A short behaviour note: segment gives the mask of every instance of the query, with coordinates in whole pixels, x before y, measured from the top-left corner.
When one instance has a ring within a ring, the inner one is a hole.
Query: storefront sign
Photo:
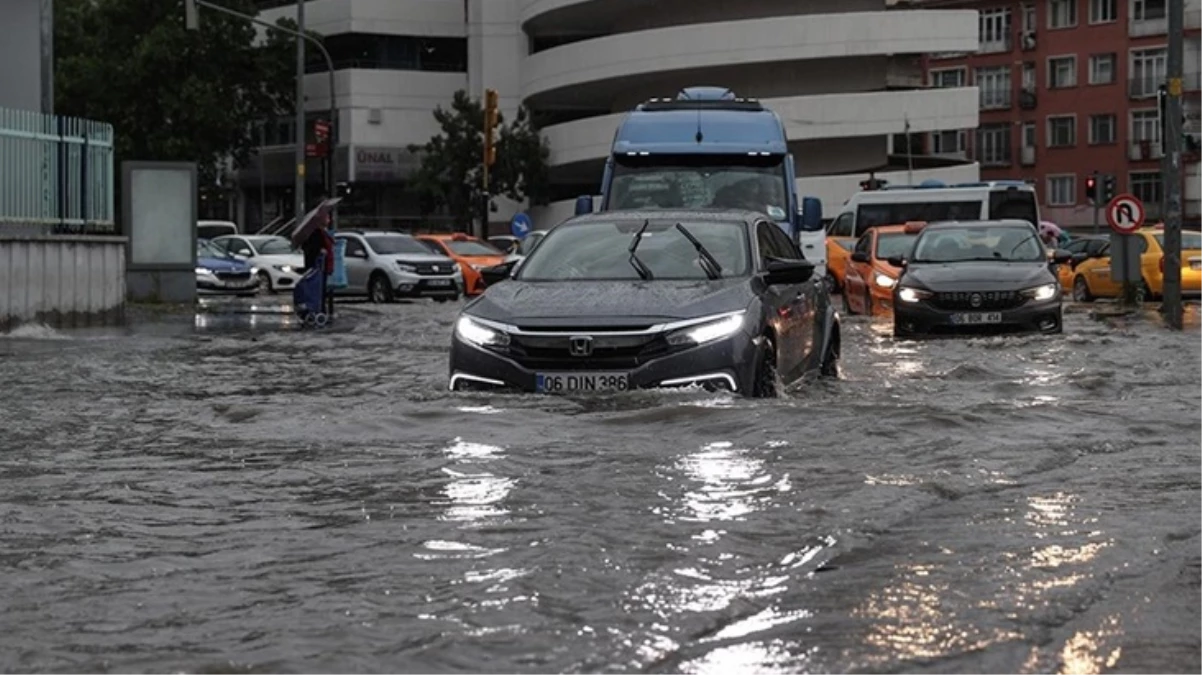
[[[419,162],[407,149],[383,147],[355,147],[353,151],[354,167],[353,180],[357,182],[390,182],[400,180],[417,168]]]

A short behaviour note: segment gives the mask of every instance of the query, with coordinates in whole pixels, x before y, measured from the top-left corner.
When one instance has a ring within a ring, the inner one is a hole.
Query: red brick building
[[[933,87],[978,86],[980,98],[980,125],[976,131],[952,131],[927,135],[923,147],[927,154],[969,157],[981,163],[981,179],[1025,179],[1037,187],[1044,217],[1066,225],[1092,224],[1094,213],[1086,198],[1086,178],[1094,171],[1115,176],[1116,192],[1131,192],[1145,201],[1150,218],[1160,219],[1164,192],[1161,176],[1162,149],[1157,90],[1165,82],[1167,53],[1167,0],[920,0],[917,4],[927,7],[976,9],[979,13],[980,49],[974,54],[930,54],[925,61],[927,84]],[[1198,139],[1201,0],[1186,0],[1184,64],[1186,131]],[[1183,168],[1183,205],[1187,222],[1197,222],[1200,213],[1199,156],[1190,152]]]

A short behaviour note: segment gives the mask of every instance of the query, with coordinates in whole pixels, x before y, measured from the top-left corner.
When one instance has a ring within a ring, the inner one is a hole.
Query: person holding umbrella
[[[1039,228],[1040,237],[1046,247],[1051,249],[1062,248],[1072,241],[1072,237],[1056,224],[1050,221],[1041,221]]]
[[[322,260],[324,268],[321,272],[326,280],[334,272],[334,249],[335,241],[329,230],[332,226],[332,215],[334,207],[340,202],[342,198],[324,198],[320,204],[301,219],[292,233],[291,242],[293,246],[302,250],[306,272],[315,268]],[[323,283],[325,303],[329,317],[333,317],[333,295]]]

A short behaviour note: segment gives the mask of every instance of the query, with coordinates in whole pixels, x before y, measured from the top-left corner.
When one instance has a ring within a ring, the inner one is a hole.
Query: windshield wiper
[[[649,268],[638,258],[635,252],[641,241],[642,236],[649,226],[649,219],[646,219],[642,226],[635,235],[629,247],[630,256],[629,261],[639,274],[643,280],[649,280],[653,279],[653,275]]]
[[[693,234],[687,230],[683,224],[677,223],[675,226],[693,245],[699,254],[702,266],[709,279],[717,279],[721,277],[722,268],[720,264]]]

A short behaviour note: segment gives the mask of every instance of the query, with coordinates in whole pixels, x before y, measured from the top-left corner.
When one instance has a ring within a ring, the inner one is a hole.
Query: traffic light
[[[1086,195],[1087,203],[1094,205],[1098,203],[1097,175],[1096,171],[1087,177],[1086,182]]]
[[[1102,203],[1108,203],[1116,196],[1116,180],[1114,175],[1108,174],[1104,176],[1101,200]]]
[[[496,162],[496,151],[494,133],[499,121],[498,100],[498,91],[490,88],[485,91],[484,122],[484,165],[491,167]]]

